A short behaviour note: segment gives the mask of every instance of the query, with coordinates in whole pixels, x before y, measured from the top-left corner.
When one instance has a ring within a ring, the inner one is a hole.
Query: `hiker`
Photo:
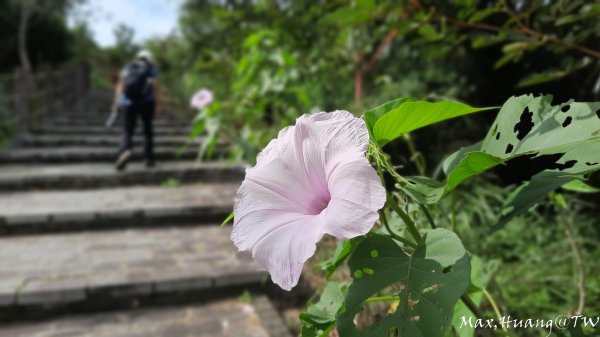
[[[113,106],[113,112],[118,110],[123,114],[124,128],[123,139],[119,155],[115,165],[117,170],[124,170],[132,155],[133,137],[138,116],[142,119],[145,141],[144,145],[145,149],[145,155],[146,167],[150,168],[155,165],[153,147],[153,120],[157,114],[159,102],[159,96],[157,76],[157,71],[152,62],[152,57],[149,51],[143,50],[136,55],[135,60],[124,67],[120,75],[119,81],[116,87],[115,92]]]

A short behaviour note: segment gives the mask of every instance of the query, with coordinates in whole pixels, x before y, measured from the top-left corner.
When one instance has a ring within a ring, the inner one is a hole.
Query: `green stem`
[[[406,212],[401,209],[392,195],[388,194],[387,201],[388,199],[388,203],[397,214],[399,215],[406,225],[409,232],[413,237],[415,241],[419,242],[421,240],[421,236],[414,222]]]
[[[454,232],[456,232],[456,228],[455,207],[455,194],[452,194],[451,199],[451,211],[450,215],[451,225],[451,230]]]
[[[391,295],[389,296],[385,296],[371,297],[366,299],[365,302],[366,303],[378,302],[389,301],[395,301],[400,300],[400,297],[395,295]]]
[[[483,318],[483,316],[476,304],[475,304],[467,294],[466,294],[462,296],[461,295],[461,300],[467,307],[476,317],[477,318]]]
[[[419,173],[419,175],[424,176],[426,171],[425,165],[425,161],[423,159],[422,154],[418,151],[417,150],[415,145],[411,137],[408,133],[404,135],[404,138],[408,146],[410,154],[411,154],[411,159],[415,164]]]
[[[491,305],[496,315],[498,320],[500,321],[502,316],[498,307],[497,304],[494,299],[491,295],[486,289],[482,289],[484,295],[488,301]],[[505,325],[502,325],[502,330],[506,332],[507,332],[507,329]]]
[[[394,233],[388,223],[387,218],[383,209],[379,211],[381,221],[388,232],[392,238],[409,246],[414,248],[418,245]],[[379,155],[376,159],[377,161],[377,171],[381,181],[385,187],[385,179],[380,161]],[[390,199],[388,194],[388,200]],[[417,233],[418,235],[418,230]]]
[[[477,306],[466,293],[465,295],[461,296],[461,300],[467,307],[475,316],[478,319],[484,319],[484,317]],[[495,333],[488,329],[483,329],[483,331],[486,335],[491,336],[495,336]]]
[[[380,210],[380,215],[381,221],[388,232],[392,238],[404,244],[413,248],[415,248],[418,246],[413,242],[408,240],[400,236],[394,232],[393,231],[389,225],[387,218],[383,210]]]
[[[421,204],[419,204],[419,206],[425,215],[430,224],[430,225],[432,229],[436,229],[437,227],[433,218],[428,209],[425,205]]]

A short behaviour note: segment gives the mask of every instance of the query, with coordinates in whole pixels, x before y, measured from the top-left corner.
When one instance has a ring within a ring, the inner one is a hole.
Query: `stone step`
[[[45,134],[37,135],[34,134],[22,137],[18,141],[18,146],[31,147],[48,147],[71,146],[113,146],[118,147],[122,141],[122,137],[118,135],[94,135],[72,134],[61,135],[59,134]],[[156,146],[180,146],[186,144],[192,144],[199,145],[202,140],[201,136],[191,140],[188,136],[179,136],[159,135],[154,138]],[[135,145],[139,146],[143,145],[144,139],[143,135],[136,135],[133,140]]]
[[[146,337],[150,336],[161,337],[291,337],[282,320],[269,301],[266,296],[259,296],[249,301],[243,301],[236,299],[227,299],[205,303],[173,307],[160,307],[126,310],[104,313],[87,314],[68,317],[61,317],[37,322],[12,324],[0,327],[0,335],[10,337]]]
[[[109,115],[109,112],[104,115],[87,115],[74,116],[67,118],[56,118],[47,123],[52,126],[62,127],[66,126],[73,127],[88,127],[86,126],[104,127]],[[161,118],[161,119],[154,120],[153,125],[156,127],[176,127],[174,128],[188,127],[191,125],[192,121],[185,121]],[[123,122],[121,118],[115,121],[115,126],[121,126]],[[142,125],[140,120],[138,119],[137,125]]]
[[[137,227],[149,227],[216,222],[222,221],[231,211],[235,194],[239,184],[238,182],[208,182],[187,184],[176,187],[152,186],[142,186],[76,191],[46,191],[12,192],[0,194],[0,233],[5,235],[29,233],[39,233],[61,231],[79,231],[83,230]]]
[[[33,316],[42,317],[65,309],[69,312],[108,310],[130,306],[133,300],[141,306],[157,302],[168,303],[171,296],[175,303],[178,297],[194,297],[201,299],[218,298],[245,288],[256,291],[267,279],[267,274],[245,254],[238,253],[230,240],[230,227],[205,226],[195,227],[108,231],[9,237],[0,238],[0,320],[7,321]]]
[[[178,161],[160,162],[153,168],[148,169],[140,162],[131,163],[125,171],[120,172],[116,171],[113,164],[103,163],[25,165],[10,165],[0,166],[0,191],[14,191],[36,189],[40,190],[63,189],[82,189],[131,186],[141,184],[149,184],[184,183],[202,181],[224,182],[229,181],[242,181],[244,174],[243,166],[221,161],[212,162]]]
[[[33,133],[63,135],[71,134],[84,135],[117,135],[122,133],[122,127],[119,125],[115,125],[109,129],[103,126],[47,126],[39,128],[33,131]],[[156,126],[154,129],[154,135],[161,135],[182,136],[187,137],[191,129],[190,127],[180,127]],[[142,134],[142,125],[138,123],[135,133]]]
[[[118,157],[118,147],[82,146],[70,146],[68,147],[44,148],[40,147],[30,148],[15,148],[0,150],[0,164],[48,163],[71,163],[98,162],[113,163]],[[156,147],[154,150],[155,158],[158,162],[166,161],[192,159],[196,159],[198,154],[198,146],[190,146],[186,148],[169,146],[171,147]],[[143,159],[143,148],[139,146],[134,148],[133,157],[133,161],[139,160]],[[221,149],[217,148],[216,154],[218,158],[224,153]]]

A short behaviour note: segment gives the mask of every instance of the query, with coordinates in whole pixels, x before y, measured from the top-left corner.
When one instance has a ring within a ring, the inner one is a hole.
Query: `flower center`
[[[321,213],[328,205],[331,199],[331,197],[329,193],[330,192],[326,190],[319,193],[315,194],[314,198],[309,202],[307,213],[313,215],[317,215]]]

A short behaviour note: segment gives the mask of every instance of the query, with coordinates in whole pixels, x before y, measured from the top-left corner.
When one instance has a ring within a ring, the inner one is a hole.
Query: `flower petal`
[[[252,251],[253,257],[257,263],[269,271],[273,281],[283,289],[290,290],[297,284],[301,274],[303,265],[314,253],[316,249],[316,244],[323,236],[322,230],[324,217],[320,215],[318,216],[305,216],[305,218],[282,225],[259,240]]]
[[[342,110],[338,110],[330,113],[323,112],[308,116],[303,116],[298,119],[298,124],[309,122],[313,123],[313,128],[320,137],[319,141],[321,144],[326,160],[331,160],[337,154],[349,152],[359,152],[364,153],[367,149],[369,142],[369,135],[364,120],[354,117],[351,113]]]
[[[340,238],[350,238],[367,233],[377,218],[377,212],[385,203],[385,192],[374,170],[364,155],[368,146],[369,138],[364,121],[345,111],[337,111],[332,113],[320,113],[298,117],[296,125],[285,128],[257,157],[257,165],[246,170],[246,177],[239,190],[234,210],[235,214],[232,240],[240,250],[251,251],[255,260],[269,271],[274,282],[287,290],[297,284],[304,262],[315,253],[316,244],[326,232]]]
[[[381,183],[379,178],[365,157],[361,155],[348,155],[333,170],[329,178],[329,188],[331,195],[331,201],[327,207],[325,232],[341,239],[347,239],[366,234],[372,227],[374,223],[378,218],[378,210],[382,208],[386,200],[386,192]]]

